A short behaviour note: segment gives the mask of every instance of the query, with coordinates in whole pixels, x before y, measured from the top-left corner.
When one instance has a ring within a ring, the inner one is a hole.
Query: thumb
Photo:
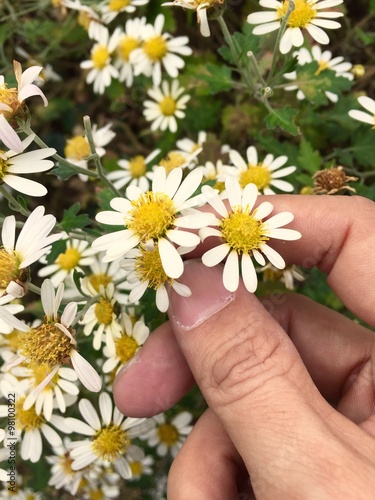
[[[234,293],[227,292],[222,283],[222,267],[207,268],[197,261],[187,261],[184,274],[180,280],[192,290],[192,297],[184,298],[171,291],[169,316],[178,342],[208,404],[221,421],[247,466],[256,495],[280,493],[280,489],[273,490],[280,480],[282,484],[287,470],[289,485],[295,482],[296,490],[301,493],[308,491],[309,483],[306,479],[306,471],[311,469],[317,455],[324,464],[322,443],[334,438],[325,421],[331,420],[333,410],[320,395],[311,380],[297,352],[288,336],[254,296],[241,287]],[[332,450],[326,453],[334,453],[335,446],[331,446]]]

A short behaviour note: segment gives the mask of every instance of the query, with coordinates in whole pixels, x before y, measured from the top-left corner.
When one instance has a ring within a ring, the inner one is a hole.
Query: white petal
[[[169,241],[164,238],[160,238],[158,242],[159,244],[159,252],[164,271],[170,277],[175,279],[179,278],[182,274],[184,269],[183,262],[181,257],[178,253],[176,249]]]
[[[111,421],[112,417],[112,410],[113,408],[111,399],[109,395],[110,394],[104,392],[104,393],[100,394],[99,401],[99,407],[103,422],[105,425],[109,425]]]
[[[102,382],[98,374],[94,368],[73,348],[71,351],[71,359],[73,367],[77,374],[82,384],[89,390],[95,392],[99,392],[102,386]]]
[[[202,263],[208,267],[212,267],[216,265],[222,261],[227,255],[230,251],[230,247],[225,243],[222,244],[217,246],[209,250],[205,253],[202,256]]]
[[[233,292],[237,290],[239,283],[239,257],[236,251],[232,250],[229,254],[226,261],[224,266],[223,277],[223,282],[224,286],[228,291]]]
[[[164,312],[168,311],[169,303],[169,299],[168,294],[164,285],[161,285],[156,291],[156,305],[159,311]]]
[[[285,262],[283,258],[282,258],[280,254],[270,247],[266,245],[263,245],[261,249],[261,250],[266,256],[271,263],[272,264],[279,269],[284,269],[285,267]]]
[[[248,291],[252,293],[256,292],[258,280],[256,272],[252,260],[248,254],[244,253],[242,256],[241,262],[242,278],[245,286]]]

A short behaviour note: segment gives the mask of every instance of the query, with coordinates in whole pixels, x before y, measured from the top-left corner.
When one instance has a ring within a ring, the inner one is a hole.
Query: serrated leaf
[[[209,73],[202,73],[197,76],[208,84],[208,89],[210,94],[215,94],[219,92],[227,91],[231,90],[233,85],[233,81],[231,76],[232,72],[231,69],[224,65],[207,64],[206,68]]]
[[[353,143],[350,150],[355,160],[359,163],[361,167],[371,167],[373,170],[375,167],[375,160],[374,156],[375,146],[374,148],[375,135],[373,130],[366,130],[366,132],[359,131],[353,138]]]
[[[76,170],[72,168],[65,165],[61,165],[57,163],[58,166],[51,170],[49,174],[55,175],[61,179],[63,180],[67,180],[68,179],[72,176],[77,174]]]
[[[68,209],[65,209],[63,219],[61,223],[62,228],[67,232],[71,231],[72,229],[81,228],[91,224],[91,221],[87,214],[78,214],[80,208],[80,204],[81,203],[77,202]]]
[[[304,138],[302,138],[299,150],[298,161],[302,168],[312,174],[321,169],[322,159],[318,151],[314,150],[311,144]]]
[[[78,269],[74,269],[73,272],[73,280],[77,288],[77,289],[83,296],[87,296],[82,290],[81,285],[81,281],[85,276],[86,275],[82,272],[76,270]]]
[[[58,240],[58,241],[52,244],[52,247],[50,253],[46,256],[47,264],[53,264],[56,260],[60,254],[65,252],[67,247],[67,244],[65,240]]]
[[[289,133],[293,135],[298,135],[300,132],[298,127],[295,123],[294,120],[299,111],[292,108],[286,107],[284,108],[275,110],[274,108],[266,117],[266,125],[268,129],[273,129],[279,127]]]
[[[293,82],[303,93],[306,99],[315,105],[325,105],[329,103],[329,100],[325,92],[329,92],[340,95],[344,91],[350,89],[352,85],[351,81],[345,77],[337,76],[333,70],[327,69],[319,72],[319,65],[317,61],[312,62],[301,66],[297,69],[297,78]]]

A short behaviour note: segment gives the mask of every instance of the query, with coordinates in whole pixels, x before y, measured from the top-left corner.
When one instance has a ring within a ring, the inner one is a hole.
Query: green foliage
[[[303,137],[300,143],[299,151],[298,160],[299,165],[305,170],[311,174],[313,174],[317,171],[321,169],[323,161],[318,151],[314,149],[310,143]]]
[[[281,109],[274,109],[267,115],[265,120],[267,128],[272,130],[278,127],[294,136],[300,133],[299,129],[295,122],[295,119],[298,113],[298,110],[287,107]]]
[[[202,73],[196,76],[207,83],[207,92],[210,94],[214,94],[231,90],[233,83],[232,77],[232,73],[231,69],[223,65],[207,64],[206,69],[208,73]]]
[[[91,220],[87,214],[79,214],[81,206],[80,202],[76,202],[68,209],[64,210],[64,215],[63,219],[61,223],[62,228],[67,232],[78,228],[82,228],[91,224]]]

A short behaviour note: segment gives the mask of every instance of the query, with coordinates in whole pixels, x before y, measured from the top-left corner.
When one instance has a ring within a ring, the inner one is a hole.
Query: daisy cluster
[[[257,122],[249,133],[246,111],[251,95],[277,119],[270,96],[278,92],[287,103],[294,100],[303,114],[321,93],[327,106],[339,105],[343,90],[355,80],[355,66],[330,48],[326,30],[338,29],[344,13],[343,0],[260,0],[261,11],[246,13],[244,33],[234,35],[232,44],[223,20],[225,0],[172,0],[155,9],[148,0],[107,0],[86,3],[80,0],[55,0],[50,8],[52,17],[77,24],[86,52],[77,63],[76,116],[84,108],[94,109],[93,124],[87,115],[80,125],[68,120],[62,127],[63,140],[46,144],[50,131],[37,135],[31,125],[47,112],[54,116],[48,82],[57,95],[64,79],[51,68],[34,61],[25,70],[17,60],[13,64],[13,74],[0,75],[0,444],[0,480],[7,479],[7,446],[11,434],[7,414],[11,394],[15,401],[14,423],[18,464],[46,462],[50,467],[46,497],[58,489],[76,498],[125,498],[127,485],[154,473],[162,479],[161,467],[175,457],[192,428],[195,416],[183,406],[150,418],[129,418],[118,412],[112,395],[114,381],[148,340],[153,329],[167,319],[170,293],[190,297],[191,291],[184,282],[184,265],[190,255],[199,256],[206,267],[221,266],[223,286],[233,293],[241,286],[250,293],[277,288],[296,290],[308,276],[298,267],[290,264],[276,248],[292,248],[302,236],[291,212],[274,210],[275,195],[310,194],[351,194],[359,172],[339,166],[333,151],[323,159],[302,134],[289,140],[284,131],[300,130],[294,122],[272,140],[263,139]],[[193,11],[205,47],[215,40],[214,21],[228,43],[219,64],[201,64],[203,50],[197,55],[205,86],[200,90],[197,73],[184,73],[195,55],[189,34],[193,24],[179,36],[173,6]],[[245,133],[217,133],[226,120],[215,119],[214,133],[196,123],[193,131],[188,130],[188,124],[205,118],[197,106],[189,108],[191,100],[226,91],[231,83],[234,106],[227,106],[229,121]],[[352,129],[373,133],[375,126],[375,101],[365,94],[355,99],[343,111]],[[132,90],[142,91],[141,103],[130,111],[139,121],[135,130],[114,111],[113,94],[120,103],[132,98]],[[16,498],[43,498],[42,493],[30,491],[19,474]],[[254,47],[262,36],[266,55],[258,64],[246,41]],[[285,121],[289,111],[288,105],[276,109]],[[266,69],[273,40],[275,44],[272,61]],[[17,54],[30,60],[29,52],[19,49]],[[267,131],[274,128],[272,121],[267,118]],[[9,494],[0,490],[0,499]]]

